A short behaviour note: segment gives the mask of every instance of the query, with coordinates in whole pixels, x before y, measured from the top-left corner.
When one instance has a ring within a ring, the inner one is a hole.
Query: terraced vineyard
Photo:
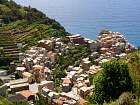
[[[24,20],[19,20],[17,21],[9,24],[3,25],[5,26],[0,27],[0,47],[3,48],[3,56],[1,56],[7,58],[11,61],[16,61],[16,63],[18,59],[18,55],[21,50],[24,51],[26,49],[27,49],[32,46],[35,46],[39,40],[51,37],[65,37],[65,31],[62,26],[58,28],[60,29],[56,29],[56,25],[58,27],[56,24],[48,25],[36,22],[30,24]],[[24,48],[20,49],[17,47],[17,43],[22,43],[23,47]]]
[[[10,0],[11,1],[5,0],[0,0],[0,70],[3,69],[8,69],[9,67],[10,62],[12,62],[13,61],[18,63],[18,56],[19,52],[24,51],[30,47],[33,46],[35,46],[39,40],[51,37],[65,37],[66,33],[64,28],[57,22],[54,20],[49,18],[43,13],[34,8],[28,7],[23,7],[15,3],[14,1]],[[18,43],[22,43],[22,47],[20,50],[17,46]]]
[[[6,33],[2,32],[4,33],[0,33],[0,47],[3,48],[3,52],[4,56],[6,56],[7,58],[7,55],[10,59],[14,59],[18,57],[17,56],[19,52],[19,50],[16,43],[14,39],[14,37],[12,37],[10,33]]]

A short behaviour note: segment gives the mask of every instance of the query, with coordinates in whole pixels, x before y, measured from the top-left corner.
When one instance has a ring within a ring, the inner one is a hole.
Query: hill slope
[[[37,41],[38,41],[45,38],[54,37],[65,37],[66,33],[64,28],[57,22],[55,20],[51,19],[46,16],[41,12],[34,8],[28,7],[23,7],[19,5],[12,1],[2,0],[0,0],[0,54],[1,52],[0,61],[0,68],[6,69],[5,68],[5,65],[9,65],[10,62],[18,59],[18,54],[20,51],[18,47],[17,48],[17,43],[22,43],[24,47],[23,49],[26,49],[31,46],[36,45]]]

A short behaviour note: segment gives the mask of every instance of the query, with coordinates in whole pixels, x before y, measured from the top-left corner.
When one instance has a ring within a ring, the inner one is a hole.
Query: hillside
[[[8,69],[7,64],[8,66],[11,61],[17,61],[18,57],[19,56],[17,56],[20,51],[21,50],[27,49],[28,47],[36,45],[37,41],[38,41],[45,38],[52,37],[65,37],[66,33],[64,28],[57,22],[55,20],[51,19],[46,16],[41,12],[34,8],[28,7],[23,7],[19,5],[12,1],[2,0],[0,0],[0,52],[1,54],[0,59],[1,57],[0,64],[0,68],[3,69]],[[18,43],[22,43],[23,47],[24,48],[20,49],[17,46]]]
[[[91,84],[92,82],[95,86],[95,90],[94,90],[92,95],[87,96],[87,100],[89,101],[88,105],[96,105],[96,103],[104,105],[140,105],[140,50],[138,49],[128,54],[126,57],[110,61],[102,65],[103,69],[100,73],[99,71],[96,75],[90,75]],[[116,97],[113,99],[111,96]],[[102,99],[104,100],[102,103]],[[112,94],[112,95],[113,96],[109,95]],[[110,93],[107,93],[108,92]],[[116,93],[118,94],[115,94]]]
[[[27,7],[23,7],[19,5],[17,5],[14,1],[10,0],[11,1],[5,0],[0,0],[0,16],[1,22],[5,23],[9,23],[13,21],[25,19],[31,22],[44,19],[46,18],[45,14],[44,14],[36,9],[35,8]],[[50,20],[49,18],[48,20]]]

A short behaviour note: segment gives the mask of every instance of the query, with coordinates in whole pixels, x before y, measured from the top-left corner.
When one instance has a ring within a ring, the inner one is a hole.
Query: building
[[[26,68],[24,67],[16,67],[16,71],[20,77],[22,77],[22,73],[26,71]]]
[[[86,72],[87,69],[88,71],[91,65],[91,61],[89,61],[89,58],[86,58],[82,59],[81,63],[82,67]]]
[[[89,102],[85,100],[86,99],[80,98],[78,101],[78,102],[80,105],[84,105],[85,104]]]
[[[99,50],[100,46],[99,42],[91,40],[89,41],[88,42],[89,46],[91,51],[94,52],[95,50],[95,52]]]
[[[27,90],[22,90],[24,91],[20,91],[19,94],[23,96],[23,98],[24,96],[27,101],[32,101],[30,100],[34,101],[35,100],[35,96],[31,91]]]
[[[54,49],[55,41],[56,40],[51,39],[53,40],[42,40],[38,42],[38,47],[42,47],[49,51],[52,51]]]
[[[79,34],[75,34],[77,35],[68,36],[71,42],[75,44],[81,44],[79,45],[83,44],[86,44],[86,42],[83,37],[82,38]]]
[[[80,90],[80,96],[82,97],[86,97],[90,92],[89,88],[85,86],[83,87],[81,87]]]
[[[53,51],[49,51],[47,54],[48,59],[53,63],[56,63],[57,59],[57,54],[52,52]]]
[[[53,91],[50,91],[47,96],[49,102],[52,103],[53,101],[53,99],[57,99],[59,96],[59,94]]]
[[[29,84],[28,83],[24,83],[22,84],[18,84],[10,86],[11,92],[12,93],[14,93],[20,91],[29,89]]]
[[[28,101],[25,97],[20,94],[17,94],[13,95],[9,95],[7,99],[11,102],[27,102]]]
[[[39,83],[38,86],[39,92],[41,92],[42,88],[45,87],[49,89],[50,90],[54,91],[54,82],[52,81],[41,81],[40,85]]]
[[[72,83],[70,79],[68,78],[64,78],[62,85],[62,88],[63,92],[69,92],[70,91],[72,87]]]
[[[8,90],[12,93],[13,93],[24,90],[28,90],[29,89],[28,78],[25,78],[23,79],[11,80],[8,84],[7,82],[7,86],[9,89]]]

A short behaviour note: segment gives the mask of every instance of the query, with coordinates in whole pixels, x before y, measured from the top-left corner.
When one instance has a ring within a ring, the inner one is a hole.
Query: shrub
[[[109,102],[110,100],[114,100],[113,101],[119,97],[123,92],[131,91],[133,87],[133,84],[130,76],[129,75],[129,70],[128,65],[124,62],[119,61],[116,60],[103,64],[102,69],[103,67],[103,70],[100,75],[99,75],[96,77],[94,83],[95,81],[95,91],[94,100],[98,103],[104,103],[104,101]]]

